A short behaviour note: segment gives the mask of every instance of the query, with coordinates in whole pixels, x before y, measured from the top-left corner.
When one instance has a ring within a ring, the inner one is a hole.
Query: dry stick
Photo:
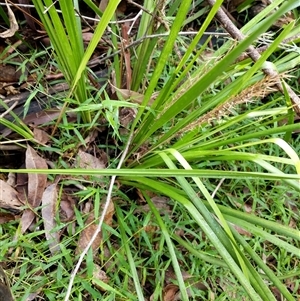
[[[221,7],[216,14],[217,17],[223,26],[226,31],[235,39],[241,41],[245,39],[245,37],[237,27],[233,23],[224,12]],[[292,101],[294,105],[294,109],[296,113],[300,115],[300,100],[298,96],[290,87],[287,83],[284,83],[289,96]],[[247,50],[249,57],[255,62],[261,57],[260,53],[251,45]],[[261,70],[267,75],[271,77],[278,77],[280,73],[271,68],[265,67]],[[281,82],[279,80],[276,84],[278,90],[284,94],[284,88]],[[216,1],[214,0],[206,0],[212,8]]]
[[[290,37],[285,39],[279,44],[283,45],[288,44],[294,41],[295,40],[300,38],[300,33],[298,33]],[[255,49],[260,53],[263,53],[265,51],[269,48],[269,45],[265,45]],[[249,57],[248,53],[243,53],[237,60],[237,62],[239,62],[248,58]],[[278,46],[281,47],[284,49],[283,46]]]
[[[18,100],[16,100],[13,105],[10,106],[5,112],[0,115],[0,118],[4,118],[7,114],[15,108],[18,104],[19,103]]]
[[[215,199],[214,198],[217,192],[225,180],[227,178],[222,178],[211,195],[211,198]]]
[[[107,196],[103,210],[99,219],[99,223],[93,235],[85,249],[83,250],[77,263],[73,271],[72,271],[66,294],[64,301],[68,301],[70,296],[73,283],[76,275],[80,267],[85,256],[95,240],[98,235],[101,231],[102,226],[103,222],[111,201],[111,197],[113,189],[113,186],[115,182],[116,176],[114,175],[111,179],[108,191]],[[132,141],[133,135],[133,131],[129,137],[129,138],[125,148],[118,164],[117,169],[120,169],[125,159],[129,149],[129,147]]]

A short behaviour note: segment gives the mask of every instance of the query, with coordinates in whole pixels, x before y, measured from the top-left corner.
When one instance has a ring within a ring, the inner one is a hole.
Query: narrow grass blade
[[[145,193],[144,196],[147,202],[157,221],[159,225],[163,235],[166,241],[171,258],[174,270],[177,278],[182,300],[186,301],[190,300],[187,294],[187,290],[185,285],[181,271],[180,265],[179,265],[172,241],[169,233],[160,214],[151,200]]]
[[[124,228],[125,226],[124,221],[124,217],[121,211],[118,206],[116,206],[116,210],[120,232],[121,233],[122,245],[125,249],[129,265],[130,265],[132,276],[134,283],[137,295],[139,301],[144,301],[145,299],[143,295],[142,288],[140,283],[139,278],[134,261],[131,251],[128,244],[128,239]]]

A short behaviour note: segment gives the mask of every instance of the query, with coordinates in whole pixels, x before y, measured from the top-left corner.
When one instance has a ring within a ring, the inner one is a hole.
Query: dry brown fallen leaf
[[[89,41],[93,38],[94,34],[95,33],[89,32],[83,32],[82,35],[83,42],[91,42]]]
[[[75,209],[75,200],[70,196],[68,196],[63,193],[62,196],[62,198],[60,202],[60,220],[63,222],[68,222],[73,220],[75,216],[74,207]]]
[[[42,198],[46,185],[47,179],[47,175],[43,174],[31,174],[31,172],[28,176],[28,195],[27,197],[29,206],[33,209],[40,206]],[[25,163],[27,169],[47,169],[47,165],[46,160],[39,156],[35,150],[32,147],[28,146],[26,152],[26,156]],[[24,211],[21,220],[21,233],[25,232],[31,224],[35,217],[35,213],[32,210],[28,209]]]
[[[134,103],[140,104],[143,102],[144,96],[143,94],[127,89],[120,89],[110,83],[110,84],[115,91],[119,93],[125,100],[130,100]],[[152,105],[159,93],[160,92],[154,92],[150,98],[148,104],[148,105]]]
[[[52,121],[58,118],[61,113],[61,110],[54,108],[50,108],[52,109],[43,110],[39,112],[32,113],[26,116],[22,121],[27,125],[34,125],[36,126],[51,122]]]
[[[1,94],[7,95],[15,95],[14,90],[10,92],[11,88],[10,82],[11,83],[19,82],[22,73],[19,69],[18,72],[16,66],[10,65],[5,64],[1,63],[0,66],[1,71],[0,76],[0,84]],[[6,56],[2,51],[1,56],[2,54],[2,60],[7,57]]]
[[[253,235],[250,231],[246,230],[243,228],[237,225],[230,223],[236,231],[240,234],[248,237],[252,237]]]
[[[172,283],[172,282],[177,280],[177,277],[172,267],[170,267],[166,270],[165,275],[165,279],[166,285],[164,289],[163,290],[163,301],[174,301],[181,300],[181,294],[178,286]],[[203,283],[199,281],[195,281],[195,277],[184,271],[182,271],[182,276],[188,288],[187,289],[187,294],[190,298],[192,295],[192,288],[200,290],[208,290],[207,286]]]
[[[79,150],[78,153],[76,160],[76,166],[77,168],[88,169],[105,169],[106,167],[106,165],[104,161],[88,153],[81,150]],[[93,179],[101,179],[104,177],[102,176],[94,176]],[[90,177],[88,176],[84,176],[85,179],[90,179]]]
[[[31,172],[28,176],[28,198],[29,204],[33,206],[34,208],[40,205],[41,201],[41,198],[45,189],[47,179],[47,175],[43,174],[31,174]],[[29,146],[27,147],[25,163],[27,169],[48,169],[47,165],[46,160],[39,156],[35,150],[31,147]]]
[[[108,208],[106,212],[106,214],[104,218],[104,223],[110,226],[112,226],[113,218],[114,212],[115,214],[115,209],[113,201],[111,200],[109,204]],[[101,207],[103,210],[104,205],[104,201]]]
[[[44,124],[54,120],[58,118],[61,113],[61,111],[57,109],[48,109],[46,110],[45,110],[38,112],[31,113],[28,115],[23,119],[22,120],[23,123],[27,125],[32,125],[36,126]],[[8,128],[7,128],[3,130],[2,135],[3,137],[7,137],[8,135],[12,133],[12,130]]]
[[[135,118],[137,114],[137,109],[135,108],[129,108],[123,107],[125,108],[121,108],[119,112],[119,119],[120,125],[126,129],[132,122]],[[127,131],[125,131],[124,133],[126,136]],[[120,129],[121,131],[124,129]]]
[[[92,283],[101,291],[104,292],[106,291],[101,285],[98,281],[100,280],[101,281],[108,284],[109,278],[106,274],[100,267],[100,266],[94,263],[94,267]]]
[[[170,214],[172,210],[171,206],[168,204],[170,200],[169,198],[161,196],[155,196],[151,198],[151,200],[160,213],[161,215],[166,214]],[[148,204],[144,204],[146,205],[139,206],[135,211],[135,213],[148,212],[150,211],[150,208]]]
[[[77,246],[75,253],[76,255],[81,253],[86,247],[89,243],[97,228],[97,224],[95,222],[95,216],[93,208],[93,207],[89,202],[85,204],[84,212],[82,213],[88,213],[88,216],[85,223],[85,228],[81,231]],[[99,232],[91,247],[93,251],[94,255],[96,253],[100,245],[102,238],[102,234],[100,233]]]
[[[28,180],[28,174],[23,174],[19,173],[15,175],[17,176],[17,180],[16,178],[16,184],[15,188],[18,193],[18,196],[20,200],[23,204],[26,204],[27,200]],[[24,165],[20,167],[22,168],[25,167],[25,163]]]
[[[0,224],[4,224],[13,220],[15,220],[15,216],[14,215],[10,213],[0,212]]]
[[[105,287],[104,288],[102,283],[108,283],[108,282],[110,279],[107,275],[105,271],[102,269],[101,269],[99,265],[95,263],[93,263],[93,275],[91,281],[94,286],[99,290],[103,292],[106,292],[106,288]],[[83,273],[79,275],[84,279],[85,279],[88,277],[86,272]],[[83,263],[80,268],[81,269],[82,269],[86,268],[86,264]]]
[[[21,206],[23,206],[18,197],[18,194],[16,190],[4,181],[2,180],[0,180],[0,207],[4,209],[13,210],[19,211]]]
[[[10,185],[11,186],[15,187],[16,183],[16,174],[14,173],[10,173],[12,172],[8,173],[7,179],[6,183]]]
[[[76,252],[74,253],[78,254],[84,250],[90,241],[96,230],[98,225],[97,226],[97,221],[95,221],[95,214],[93,208],[93,207],[89,202],[85,204],[84,213],[89,213],[86,222],[85,221],[86,226],[82,231],[80,234],[79,240],[77,246]],[[113,202],[111,201],[108,208],[107,212],[104,218],[104,223],[111,226],[113,217],[115,211]],[[100,245],[102,242],[102,232],[99,232],[95,240],[92,245],[92,249],[94,254],[98,249]]]
[[[104,259],[105,263],[104,262],[104,267],[106,270],[109,269],[112,271],[116,270],[114,269],[116,268],[112,267],[114,264],[112,259],[112,255],[110,250],[105,242],[104,242],[102,246],[102,255]],[[115,211],[114,202],[111,200],[107,210],[106,214],[104,218],[104,223],[110,226],[112,226],[113,222],[113,218]],[[103,204],[101,206],[102,210],[104,206],[104,201]]]
[[[99,8],[101,12],[104,12],[108,4],[108,1],[110,0],[101,0],[99,4]]]
[[[53,229],[57,226],[55,218],[56,212],[56,205],[58,196],[57,191],[57,185],[55,184],[50,184],[45,190],[42,197],[42,215],[44,226],[45,234],[46,238],[49,243],[49,246],[51,254],[54,255],[60,251],[59,243],[60,243],[59,237],[59,233],[57,231],[53,233]]]
[[[180,300],[180,293],[178,285],[170,284],[169,284],[165,286],[162,293],[162,301],[175,301]],[[151,295],[150,297],[150,301],[152,301],[154,297],[154,295]]]
[[[5,1],[7,8],[7,13],[9,18],[10,24],[10,28],[7,30],[1,33],[0,32],[0,37],[3,38],[5,38],[12,37],[19,28],[18,24],[16,20],[13,12],[8,4],[7,0],[5,0]]]
[[[177,285],[172,284],[168,284],[163,290],[163,301],[173,301],[178,300],[179,288]]]
[[[34,139],[39,143],[45,145],[50,139],[49,135],[44,131],[40,129],[36,128],[33,129]]]

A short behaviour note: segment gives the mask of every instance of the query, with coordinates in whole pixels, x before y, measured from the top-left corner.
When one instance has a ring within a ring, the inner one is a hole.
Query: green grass
[[[62,19],[53,6],[45,15],[43,4],[50,6],[51,0],[33,2],[51,40],[54,56],[50,55],[47,64],[59,67],[71,88],[68,94],[60,99],[63,108],[60,122],[40,127],[50,132],[55,129],[50,143],[46,146],[35,143],[30,129],[21,123],[5,124],[15,132],[31,141],[40,154],[53,162],[53,169],[38,171],[47,174],[51,183],[60,177],[58,198],[56,202],[56,229],[60,234],[60,253],[51,255],[43,227],[40,208],[36,208],[37,220],[33,227],[13,240],[15,233],[19,233],[19,220],[1,225],[1,258],[11,279],[12,290],[17,300],[26,300],[31,293],[36,293],[46,300],[65,300],[68,286],[72,289],[70,300],[146,300],[164,300],[164,295],[171,284],[176,285],[182,300],[275,300],[274,291],[278,292],[284,300],[297,300],[299,296],[299,201],[300,160],[299,155],[299,135],[294,133],[300,126],[295,122],[289,94],[272,91],[267,95],[261,94],[274,83],[264,77],[262,69],[266,61],[270,60],[281,75],[280,80],[298,90],[297,81],[281,74],[294,74],[300,63],[298,54],[278,47],[281,41],[296,31],[299,26],[298,19],[281,29],[268,49],[257,62],[235,60],[283,14],[295,8],[296,4],[280,0],[273,3],[278,9],[266,19],[270,7],[246,23],[242,31],[247,36],[240,44],[230,39],[208,59],[198,43],[223,1],[219,1],[201,20],[201,25],[195,38],[184,41],[178,34],[195,13],[192,1],[170,1],[166,9],[170,30],[167,36],[143,40],[131,53],[132,78],[131,90],[144,95],[142,104],[132,103],[130,99],[113,100],[106,85],[98,93],[87,79],[87,63],[109,23],[113,34],[111,40],[116,49],[119,44],[120,27],[109,22],[119,1],[111,1],[87,48],[83,47],[80,21],[74,13],[72,0],[61,3]],[[112,198],[115,208],[110,224],[102,225],[102,239],[95,253],[88,251],[79,270],[70,285],[71,274],[79,258],[76,249],[83,232],[93,220],[98,222],[106,197],[110,194],[109,183],[114,175],[118,177],[112,184]],[[152,15],[143,12],[135,38],[166,32],[164,24],[157,24],[155,1],[145,1],[146,10],[154,11]],[[99,157],[102,151],[108,156],[107,169],[81,170],[76,168],[76,158],[79,148]],[[122,88],[124,56],[116,54],[110,64],[118,88]],[[119,107],[133,108],[136,117],[126,129],[122,128],[119,118]],[[74,205],[74,214],[69,220],[64,219],[62,204],[66,200]],[[37,65],[38,59],[47,52],[32,53],[31,63],[38,69],[47,67]],[[96,265],[106,274],[106,279],[92,275]],[[91,143],[87,139],[95,127],[101,130]],[[64,112],[75,114],[75,121],[70,122]],[[17,169],[17,173],[35,173],[36,170]],[[85,208],[89,203],[92,207],[92,221]],[[179,44],[183,52],[179,58],[175,50]],[[159,92],[157,97],[151,105],[152,92]],[[103,182],[96,179],[99,175],[105,176]],[[73,56],[74,49],[79,49]]]

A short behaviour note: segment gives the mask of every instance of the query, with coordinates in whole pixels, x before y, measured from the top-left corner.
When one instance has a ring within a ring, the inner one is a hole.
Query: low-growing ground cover
[[[1,100],[1,228],[1,298],[8,301],[10,288],[16,300],[297,300],[299,296],[299,193],[300,189],[299,124],[299,9],[294,1],[275,1],[269,5],[263,1],[256,8],[253,1],[123,1],[101,1],[99,6],[88,0],[79,3],[68,0],[58,2],[33,0],[33,6],[25,17],[18,10],[0,9],[10,31],[14,30],[14,16],[21,25],[4,44],[0,58],[7,82],[3,86]],[[8,85],[8,72],[13,77]],[[17,72],[9,71],[15,64]]]

